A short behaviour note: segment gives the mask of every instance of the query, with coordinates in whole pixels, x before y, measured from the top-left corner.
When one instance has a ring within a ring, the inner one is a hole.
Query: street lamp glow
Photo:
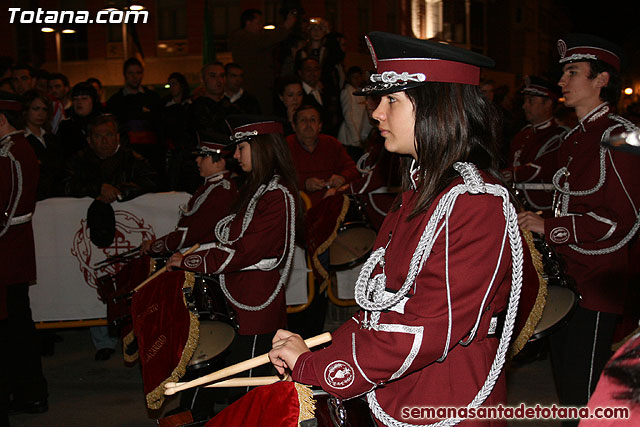
[[[265,25],[263,28],[266,30],[274,30],[276,28],[275,25],[269,24],[271,25]]]
[[[62,32],[64,34],[73,34],[77,32],[73,29],[63,29]]]
[[[624,94],[627,95],[632,95],[633,93],[633,89],[630,87],[628,87],[624,89]]]
[[[52,28],[50,27],[45,27],[41,28],[41,31],[46,33],[50,33],[56,31]]]
[[[129,9],[133,11],[137,11],[145,9],[144,8],[144,6],[136,4],[132,4],[134,5],[129,6]]]

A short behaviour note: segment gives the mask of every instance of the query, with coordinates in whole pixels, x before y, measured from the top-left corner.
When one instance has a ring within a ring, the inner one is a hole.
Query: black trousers
[[[30,287],[25,283],[7,285],[6,291],[8,318],[0,320],[0,413],[7,410],[10,394],[15,402],[43,401],[48,397],[47,386],[42,370],[39,340],[32,317],[28,292]]]
[[[581,407],[586,405],[597,384],[600,376],[606,364],[612,355],[611,346],[618,316],[614,314],[594,311],[578,307],[565,327],[559,330],[550,336],[550,346],[553,371],[560,404],[564,406],[574,406]],[[577,426],[578,420],[567,420],[561,423],[565,426]]]

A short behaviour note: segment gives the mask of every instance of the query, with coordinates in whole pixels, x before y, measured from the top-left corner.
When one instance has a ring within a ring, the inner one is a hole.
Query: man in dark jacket
[[[71,158],[67,165],[63,186],[63,195],[75,197],[91,197],[106,203],[129,200],[145,193],[156,191],[156,174],[147,161],[141,156],[127,147],[123,147],[119,144],[120,139],[116,118],[111,115],[103,115],[97,117],[89,126],[89,135],[88,146]]]

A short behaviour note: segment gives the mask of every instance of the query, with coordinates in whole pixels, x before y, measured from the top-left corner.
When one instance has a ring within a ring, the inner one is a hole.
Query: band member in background
[[[294,381],[321,387],[334,396],[350,398],[367,393],[370,410],[379,424],[392,425],[398,422],[421,424],[434,420],[413,418],[403,407],[465,407],[478,395],[477,404],[496,405],[506,400],[506,386],[500,353],[508,346],[512,325],[507,321],[500,339],[492,327],[498,314],[507,311],[507,319],[516,313],[517,301],[507,302],[510,288],[517,289],[521,283],[516,267],[522,262],[522,242],[507,189],[498,184],[496,112],[477,89],[481,67],[494,66],[492,59],[456,47],[379,32],[371,32],[367,39],[378,74],[372,76],[373,83],[360,91],[366,95],[383,95],[374,113],[388,151],[403,155],[403,193],[385,219],[370,257],[363,266],[356,284],[356,299],[362,310],[333,333],[332,345],[311,353],[299,336],[282,330],[275,335],[270,359],[281,374],[290,369]],[[482,425],[507,425],[504,420],[491,420]],[[484,381],[490,375],[495,381]]]
[[[227,162],[231,160],[235,145],[230,145],[227,140],[215,142],[200,141],[196,156],[196,161],[200,175],[204,179],[204,183],[199,187],[186,205],[180,207],[180,219],[175,231],[154,240],[147,240],[142,243],[141,252],[154,256],[169,255],[182,249],[190,247],[197,243],[215,241],[215,224],[229,213],[229,208],[236,199],[238,190],[230,172],[227,168]]]
[[[259,116],[231,116],[227,119],[233,131],[232,135],[237,145],[234,157],[248,177],[231,209],[231,214],[216,224],[215,231],[216,241],[185,257],[178,253],[173,254],[167,263],[168,267],[219,275],[221,288],[236,313],[239,329],[231,346],[227,364],[238,362],[268,351],[271,347],[271,338],[276,330],[286,325],[285,285],[291,266],[296,229],[301,219],[296,176],[286,143],[282,137],[282,124]]]
[[[22,125],[21,102],[4,92],[0,101],[0,207],[2,211],[0,222],[0,424],[9,425],[7,414],[9,409],[13,412],[42,413],[48,410],[47,382],[42,371],[39,342],[31,313],[28,287],[36,281],[36,264],[33,232],[31,219],[35,209],[39,170],[37,157],[21,131]]]
[[[553,216],[552,212],[553,186],[550,181],[557,168],[555,162],[555,154],[562,142],[562,135],[570,130],[557,124],[553,117],[553,113],[559,97],[559,92],[556,85],[537,76],[529,76],[526,80],[526,85],[521,92],[524,96],[523,108],[526,119],[529,123],[515,136],[511,143],[506,174],[506,178],[514,183],[515,188],[520,191],[530,209],[542,210],[545,217]]]
[[[640,203],[640,171],[637,165],[637,158],[630,154],[606,149],[600,144],[603,140],[625,131],[637,130],[634,124],[613,113],[621,92],[620,63],[620,49],[609,41],[590,35],[572,34],[557,42],[564,71],[559,82],[567,106],[574,108],[579,119],[578,125],[567,133],[557,155],[559,169],[552,179],[556,192],[555,218],[543,218],[530,211],[518,214],[521,227],[544,235],[546,240],[566,262],[567,272],[577,283],[577,289],[582,297],[579,306],[566,327],[554,334],[550,338],[553,367],[560,403],[565,406],[584,406],[595,387],[601,372],[611,354],[611,343],[618,316],[623,313],[629,270],[629,241],[635,234],[640,221],[638,210]],[[564,421],[563,425],[576,425],[575,421]]]

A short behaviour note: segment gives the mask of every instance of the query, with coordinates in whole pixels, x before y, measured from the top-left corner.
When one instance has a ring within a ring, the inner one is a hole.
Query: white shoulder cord
[[[17,180],[17,190],[15,196],[14,201],[12,206],[8,206],[7,216],[5,219],[6,223],[0,231],[0,236],[3,236],[9,229],[11,225],[11,221],[14,216],[22,194],[23,178],[20,164],[11,153],[10,150],[14,143],[10,138],[7,142],[0,147],[0,157],[8,157],[15,167]],[[11,192],[13,193],[13,184]]]
[[[257,202],[259,198],[254,197],[258,194],[261,196],[267,191],[271,191],[277,189],[283,192],[285,203],[286,218],[285,233],[285,251],[282,256],[274,266],[267,270],[271,270],[279,266],[286,255],[286,261],[276,288],[269,298],[263,304],[256,306],[252,306],[240,303],[232,297],[226,286],[225,274],[219,274],[220,286],[225,296],[234,306],[247,311],[258,311],[262,310],[272,303],[286,282],[290,271],[294,253],[295,235],[295,218],[296,210],[294,197],[285,186],[278,184],[279,175],[275,175],[271,180],[267,186],[263,185],[257,190],[249,204],[243,220],[242,230],[238,238],[232,241],[234,242],[240,239],[244,234],[253,216]],[[218,237],[223,235],[228,238],[229,231],[228,226],[235,216],[235,213],[220,221],[216,226],[216,235],[222,244],[226,244],[233,243],[228,241],[224,242]],[[230,218],[225,224],[219,225],[228,218]],[[226,226],[226,231],[221,229]],[[249,217],[248,221],[245,220]]]
[[[561,194],[560,199],[560,216],[566,216],[568,213],[570,196],[580,196],[591,195],[600,189],[605,182],[606,174],[606,163],[605,158],[608,153],[608,155],[615,173],[636,214],[636,219],[631,229],[618,243],[607,248],[597,249],[592,250],[584,249],[574,244],[567,245],[576,252],[586,255],[600,255],[612,253],[620,249],[627,244],[640,228],[640,211],[637,210],[633,201],[627,191],[622,180],[615,167],[612,155],[609,149],[601,147],[599,152],[600,156],[600,174],[598,182],[595,187],[589,190],[577,191],[570,191],[568,180],[566,180],[561,188],[560,183],[561,176],[569,176],[568,167],[564,167],[558,170],[554,175],[552,181],[555,188]],[[624,126],[626,131],[639,130],[634,124],[616,115],[611,115],[608,117],[620,123],[610,127],[603,133],[602,138],[603,141],[609,138],[612,131],[621,125]]]
[[[371,319],[365,327],[377,328],[380,312],[397,304],[408,292],[427,259],[436,240],[443,226],[438,227],[438,223],[446,216],[445,225],[447,232],[446,244],[447,248],[446,282],[448,299],[450,298],[450,286],[448,274],[448,219],[458,196],[467,192],[471,194],[490,194],[503,199],[503,212],[506,222],[500,254],[493,276],[483,299],[476,322],[465,345],[469,343],[476,334],[480,318],[500,265],[505,243],[505,238],[508,233],[512,260],[512,283],[505,323],[496,355],[484,384],[467,408],[475,408],[481,405],[490,394],[503,368],[515,321],[522,283],[522,268],[523,258],[522,243],[517,223],[517,214],[509,199],[509,195],[506,189],[499,185],[484,183],[475,166],[469,163],[457,163],[453,166],[463,177],[465,183],[454,187],[441,198],[421,237],[411,260],[406,280],[398,292],[391,297],[385,298],[384,294],[386,278],[383,272],[370,279],[373,269],[379,264],[384,268],[386,248],[379,248],[371,255],[362,268],[355,287],[356,302],[365,310],[372,311]],[[374,390],[366,394],[369,406],[375,416],[386,425],[401,427],[411,427],[415,425],[395,420],[382,409],[377,401]],[[447,343],[440,361],[446,358],[451,337],[451,303],[449,299],[448,303],[449,317]],[[462,419],[449,418],[430,425],[440,427],[457,425]]]
[[[197,212],[198,210],[207,199],[212,191],[216,188],[220,186],[227,190],[231,189],[230,188],[230,182],[223,178],[217,182],[209,186],[196,200],[190,210],[188,210],[188,205],[180,206],[180,213],[182,217],[186,217],[191,216]]]

